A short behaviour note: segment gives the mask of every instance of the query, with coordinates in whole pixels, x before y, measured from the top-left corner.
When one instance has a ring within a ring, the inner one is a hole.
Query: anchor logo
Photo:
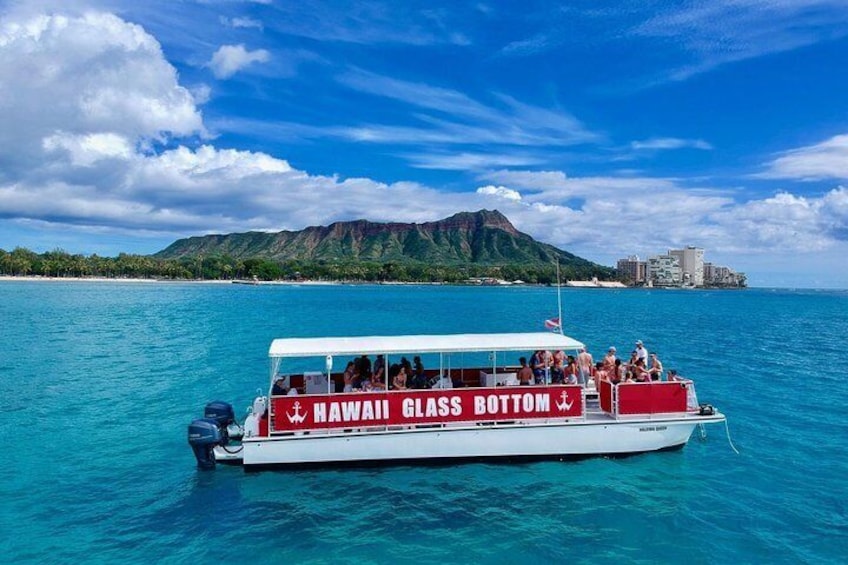
[[[557,402],[555,403],[557,407],[560,411],[565,412],[570,411],[575,401],[568,402],[567,391],[563,391],[561,395],[562,402]]]
[[[294,408],[294,416],[286,411],[286,415],[290,423],[295,424],[302,424],[306,418],[309,412],[305,412],[304,414],[300,414],[300,409],[301,405],[299,401],[296,401],[293,406]]]

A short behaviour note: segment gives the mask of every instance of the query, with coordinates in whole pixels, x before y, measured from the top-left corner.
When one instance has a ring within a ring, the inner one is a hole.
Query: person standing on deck
[[[524,356],[519,359],[521,367],[517,375],[520,385],[524,385],[528,386],[531,385],[534,378],[534,374],[532,369],[527,365],[527,360]]]
[[[649,358],[648,352],[644,346],[642,340],[636,340],[636,348],[635,352],[636,352],[637,359],[641,359],[643,362],[645,367],[647,367]]]
[[[611,346],[603,360],[603,367],[607,372],[611,376],[614,372],[616,363],[616,347]]]
[[[543,350],[536,350],[530,358],[529,365],[534,376],[535,384],[543,384],[544,382],[546,365],[545,364],[545,355]]]
[[[551,378],[553,384],[559,384],[563,382],[564,376],[564,367],[565,355],[562,350],[558,350],[553,353],[552,359]]]
[[[577,357],[578,375],[578,382],[584,386],[588,383],[588,381],[592,374],[592,367],[594,363],[592,355],[587,351],[585,347],[581,347]]]

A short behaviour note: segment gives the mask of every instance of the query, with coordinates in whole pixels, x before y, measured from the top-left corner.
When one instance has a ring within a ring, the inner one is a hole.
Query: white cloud
[[[410,182],[383,183],[372,179],[310,174],[271,154],[204,145],[193,148],[194,136],[205,131],[195,97],[177,82],[176,70],[166,61],[158,43],[141,28],[110,15],[92,14],[76,18],[57,16],[5,21],[0,28],[0,179],[0,216],[13,220],[123,233],[188,235],[200,233],[290,229],[362,217],[377,221],[430,221],[459,211],[497,207],[522,230],[537,238],[592,258],[638,253],[645,254],[685,244],[699,244],[716,253],[765,252],[787,256],[798,252],[834,249],[848,240],[848,190],[840,187],[818,197],[781,193],[769,198],[738,202],[729,193],[678,179],[631,176],[568,177],[563,171],[496,170],[480,175],[477,191],[450,192]],[[450,90],[422,89],[422,102],[413,102],[409,83],[383,82],[388,96],[456,120],[448,123],[430,116],[434,139],[468,133],[483,141],[500,132],[497,126],[519,126],[523,118],[533,125],[503,134],[514,140],[554,137],[553,129],[570,123],[570,117],[499,96],[497,106],[488,106]],[[840,156],[845,140],[839,136],[822,144],[780,156],[796,158],[825,153],[830,164]],[[455,163],[490,158],[489,153],[460,152]],[[413,135],[409,131],[362,128],[371,135]],[[484,132],[461,120],[480,118],[490,128]],[[168,140],[169,149],[157,153],[150,139]],[[449,153],[434,152],[435,157],[449,158]],[[827,168],[831,177],[843,173]]]
[[[841,179],[848,179],[848,134],[835,136],[821,143],[788,151],[766,164],[767,170],[757,176],[765,178],[785,178],[802,180]]]
[[[102,159],[116,158],[124,160],[129,159],[134,151],[133,147],[125,137],[112,133],[97,133],[81,135],[75,135],[59,132],[44,139],[43,146],[48,151],[66,150],[70,155],[72,163],[76,166],[87,167]]]
[[[704,150],[712,150],[713,146],[704,140],[698,139],[662,138],[650,138],[645,140],[631,142],[630,147],[635,150],[668,150],[686,148],[690,148]]]
[[[450,153],[424,152],[422,153],[409,153],[401,155],[408,160],[413,167],[427,169],[470,171],[477,171],[500,167],[509,167],[538,165],[544,162],[539,157],[514,153],[474,153],[468,152]]]
[[[672,80],[682,80],[725,64],[796,49],[805,46],[842,37],[848,34],[848,13],[842,0],[805,0],[770,2],[755,0],[717,0],[710,2],[674,3],[672,8],[658,13],[652,11],[650,17],[634,29],[634,34],[679,42],[692,61],[673,70],[668,78]]]
[[[208,65],[212,70],[216,78],[222,79],[229,78],[237,72],[254,63],[264,63],[270,61],[270,55],[268,51],[263,49],[259,49],[252,51],[247,50],[243,44],[236,45],[223,45],[214,53]]]
[[[512,201],[520,201],[522,197],[518,191],[502,186],[487,185],[477,188],[476,193],[481,195],[492,196],[502,199]]]
[[[263,30],[263,25],[261,21],[248,17],[232,17],[234,18],[221,17],[221,22],[225,25],[235,28],[253,28]]]
[[[718,189],[686,187],[680,180],[645,177],[597,177],[569,178],[560,171],[539,172],[506,170],[488,173],[480,177],[497,183],[498,193],[520,189],[521,200],[502,210],[522,229],[534,235],[545,234],[546,240],[591,255],[625,255],[631,253],[647,254],[687,244],[698,244],[718,253],[772,253],[778,255],[789,253],[822,251],[848,240],[848,190],[839,187],[818,198],[797,196],[784,192],[768,198],[739,203]]]
[[[7,18],[0,23],[0,178],[10,177],[38,167],[44,158],[44,151],[55,147],[61,138],[66,147],[75,136],[91,150],[106,139],[124,138],[130,145],[141,139],[158,139],[203,133],[202,119],[190,91],[178,84],[176,71],[164,58],[159,43],[139,26],[128,23],[110,14],[90,13],[79,17],[55,16],[39,16],[18,20]]]

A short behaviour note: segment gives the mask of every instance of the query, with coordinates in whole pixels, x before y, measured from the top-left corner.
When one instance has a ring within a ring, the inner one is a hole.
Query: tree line
[[[436,265],[418,262],[351,262],[290,260],[278,261],[262,258],[238,259],[227,256],[200,256],[175,259],[160,259],[152,256],[121,253],[116,257],[103,257],[96,255],[71,254],[59,249],[39,254],[25,248],[19,247],[10,252],[0,249],[0,275],[12,276],[138,278],[181,280],[226,280],[255,279],[264,281],[287,280],[351,281],[362,282],[434,282],[457,283],[474,278],[489,278],[540,284],[556,284],[556,265],[508,265],[496,266],[471,264],[461,265]],[[576,267],[564,265],[560,267],[562,281],[585,279],[595,276],[602,280],[613,279],[614,270],[607,268]]]

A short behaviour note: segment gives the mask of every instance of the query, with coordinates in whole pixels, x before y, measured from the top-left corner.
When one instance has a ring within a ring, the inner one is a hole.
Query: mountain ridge
[[[544,266],[554,264],[558,258],[561,264],[609,276],[613,270],[541,242],[520,231],[498,210],[480,210],[476,212],[461,212],[444,219],[424,223],[374,222],[364,219],[334,222],[326,226],[311,226],[298,231],[252,232],[198,236],[179,239],[153,256],[162,259],[179,259],[190,257],[220,255],[237,259],[260,258],[279,261],[358,262],[399,263],[420,262],[446,266],[474,264],[483,266],[520,265]]]

